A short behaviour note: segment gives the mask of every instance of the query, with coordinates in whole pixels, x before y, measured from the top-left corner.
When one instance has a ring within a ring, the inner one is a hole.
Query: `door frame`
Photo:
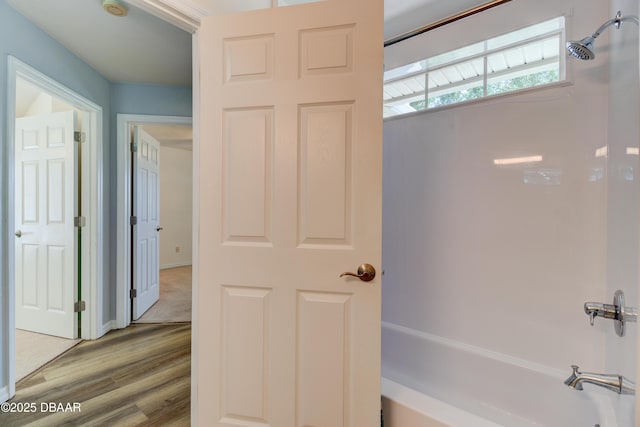
[[[102,327],[102,306],[100,302],[103,289],[103,203],[102,178],[98,175],[102,172],[103,156],[103,112],[102,107],[83,97],[57,81],[12,56],[8,56],[7,95],[7,120],[6,141],[14,141],[16,110],[16,79],[20,78],[81,111],[87,143],[83,147],[80,160],[82,165],[80,177],[82,183],[81,192],[81,210],[86,221],[81,238],[81,286],[82,298],[86,303],[86,309],[81,318],[81,339],[94,339],[101,335]],[[8,345],[9,361],[9,396],[15,395],[15,245],[7,245],[8,277],[8,323],[9,341]],[[7,143],[7,184],[10,192],[14,185],[14,143]],[[7,201],[8,206],[7,225],[9,233],[15,228],[14,207],[15,199],[10,196]]]
[[[122,114],[117,113],[117,185],[116,189],[117,223],[116,231],[117,235],[116,246],[116,328],[126,328],[131,322],[131,316],[129,290],[131,286],[131,274],[132,270],[131,259],[131,247],[132,237],[130,229],[132,166],[132,158],[130,148],[130,130],[132,126],[149,124],[178,125],[188,125],[193,126],[193,117],[150,115]]]

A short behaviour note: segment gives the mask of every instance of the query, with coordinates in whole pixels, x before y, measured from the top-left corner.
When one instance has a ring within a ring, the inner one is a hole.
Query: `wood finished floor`
[[[175,324],[135,324],[125,329],[112,331],[98,340],[82,342],[53,361],[21,380],[16,387],[16,395],[9,403],[36,403],[37,409],[36,413],[0,413],[0,426],[110,426],[190,426],[190,407],[191,323]],[[80,403],[81,412],[47,413],[41,411],[41,402],[51,402],[57,404]]]

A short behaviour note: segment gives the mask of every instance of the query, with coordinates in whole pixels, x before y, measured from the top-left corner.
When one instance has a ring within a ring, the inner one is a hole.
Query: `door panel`
[[[137,148],[134,158],[134,167],[135,175],[133,208],[138,221],[134,227],[134,262],[132,263],[134,275],[134,288],[136,292],[133,307],[133,320],[137,320],[154,304],[159,300],[159,194],[160,143],[139,127],[134,127],[134,144]]]
[[[198,283],[195,324],[194,379],[197,383],[195,423],[220,426],[362,426],[379,424],[380,330],[380,273],[371,283],[339,275],[367,261],[381,270],[381,167],[382,1],[342,0],[205,18],[199,32],[201,69],[199,174],[198,178],[200,231],[197,268]]]
[[[350,402],[352,387],[350,379],[353,373],[350,355],[353,345],[351,337],[351,306],[353,295],[336,293],[323,293],[312,291],[297,291],[297,342],[296,397],[297,415],[296,426],[338,426],[351,425]]]
[[[74,311],[74,303],[77,299],[77,230],[74,225],[77,208],[77,149],[74,137],[76,119],[75,112],[71,111],[16,119],[15,150],[15,225],[16,229],[15,248],[16,316],[16,328],[68,338],[77,338],[77,317]]]
[[[225,242],[237,242],[270,243],[271,219],[272,166],[274,115],[273,109],[238,109],[223,112],[226,131],[224,135],[223,149],[226,153],[225,184],[223,204],[226,208],[224,220]]]
[[[340,102],[315,105],[303,105],[299,107],[300,133],[298,170],[299,168],[298,187],[300,192],[298,221],[299,235],[299,244],[334,245],[351,245],[352,200],[351,194],[352,178],[352,161],[351,157],[353,133],[352,128],[353,102]]]

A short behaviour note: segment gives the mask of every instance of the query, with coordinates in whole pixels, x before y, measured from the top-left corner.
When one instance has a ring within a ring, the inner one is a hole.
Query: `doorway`
[[[39,271],[38,262],[42,257],[43,236],[54,234],[56,239],[47,239],[46,246],[51,247],[52,240],[57,240],[58,245],[52,246],[68,256],[54,256],[64,267],[56,269],[60,273],[64,273],[66,261],[77,263],[76,231],[67,227],[59,227],[62,217],[51,223],[50,218],[45,224],[31,217],[38,217],[40,201],[38,196],[43,197],[43,191],[35,191],[29,187],[41,188],[37,175],[46,180],[46,194],[71,199],[56,205],[61,209],[78,199],[74,182],[60,178],[75,174],[81,166],[75,155],[80,146],[76,145],[70,150],[62,150],[48,139],[50,135],[42,135],[39,131],[43,125],[48,129],[65,130],[56,126],[61,118],[71,118],[74,122],[71,130],[81,131],[81,119],[83,112],[17,76],[16,81],[16,138],[14,142],[15,175],[14,198],[16,228],[15,247],[16,261],[14,266],[16,297],[16,380],[19,380],[54,358],[78,342],[77,316],[72,311],[74,301],[65,301],[64,295],[75,295],[73,287],[77,285],[76,273],[72,270],[65,274],[47,274],[45,280],[35,274]],[[46,285],[48,296],[45,301],[38,297],[41,293],[38,284]],[[39,144],[38,137],[43,137],[48,140],[44,145],[51,148],[29,146],[29,142]],[[69,313],[64,312],[65,305],[70,308]],[[65,159],[65,154],[70,154],[73,158]],[[60,174],[66,169],[67,174]],[[68,284],[72,289],[65,289]],[[43,303],[49,307],[41,307]]]
[[[186,180],[191,185],[193,177],[190,169],[185,177],[184,169],[179,173],[171,173],[171,162],[182,164],[182,168],[192,164],[192,117],[117,114],[117,164],[118,174],[117,197],[117,282],[116,327],[123,328],[127,326],[133,321],[132,310],[131,288],[134,266],[133,234],[131,225],[133,188],[133,180],[134,174],[131,147],[131,135],[134,127],[141,127],[160,141],[161,151],[160,157],[161,171],[169,172],[169,176],[161,177],[165,184],[160,186],[160,194],[167,183],[173,183],[173,188],[164,188],[170,192],[182,191],[191,193],[191,187],[185,191]],[[186,218],[173,210],[165,210],[165,218],[160,217],[160,260],[159,267],[164,271],[159,273],[161,280],[170,273],[168,269],[174,267],[184,267],[191,264],[191,214]],[[170,207],[180,203],[188,203],[191,209],[190,196],[188,200],[166,202]],[[187,308],[183,297],[179,303],[190,311],[190,300]],[[191,277],[188,273],[188,291],[190,297]],[[161,305],[165,305],[163,298],[161,282],[160,289]],[[163,160],[162,152],[168,153],[168,159]],[[184,274],[180,274],[182,284],[186,279]],[[155,310],[152,306],[151,310],[166,312],[171,310]],[[170,317],[160,317],[169,321]],[[182,316],[173,320],[183,320]],[[164,297],[173,297],[165,293]],[[175,186],[181,186],[181,191]]]
[[[159,265],[159,300],[138,318],[131,314],[136,323],[160,323],[191,322],[192,274],[192,240],[193,148],[193,134],[191,125],[144,124],[140,129],[158,142],[160,155],[159,182],[159,217],[160,221],[158,265]]]
[[[73,338],[94,338],[98,336],[102,310],[99,306],[97,297],[101,292],[102,250],[97,243],[103,241],[99,225],[102,219],[102,193],[97,175],[102,158],[102,108],[33,68],[10,56],[8,60],[7,132],[8,140],[8,187],[14,189],[18,186],[22,189],[26,188],[23,178],[28,177],[22,168],[18,170],[14,163],[22,156],[17,151],[14,137],[21,126],[16,118],[26,114],[28,109],[37,112],[68,110],[70,116],[77,116],[82,123],[83,131],[72,138],[78,137],[80,148],[69,170],[76,170],[78,182],[83,183],[72,191],[72,198],[77,200],[77,211],[72,208],[57,206],[57,212],[74,225],[62,232],[75,248],[54,248],[55,254],[47,254],[51,260],[67,251],[71,251],[70,262],[57,270],[62,278],[61,270],[72,268],[70,276],[74,278],[71,290],[56,294],[58,306],[51,301],[47,301],[46,310],[70,312],[71,326],[65,326],[66,334]],[[19,288],[18,279],[24,284],[26,279],[16,265],[25,253],[22,247],[18,253],[17,245],[8,245],[9,283],[8,291],[9,311],[9,377],[10,395],[15,394],[16,366],[16,327],[20,324],[15,320],[19,314],[16,301],[18,294],[24,301],[25,295],[16,292]],[[23,230],[15,227],[24,225],[25,215],[16,209],[17,204],[15,196],[8,199],[8,229],[15,232],[15,239],[22,239]],[[46,184],[47,188],[39,191],[60,192],[61,183],[69,179],[67,174],[64,178],[62,172],[66,168],[58,159],[46,160],[49,172],[56,170],[60,173]],[[26,91],[35,96],[26,108],[18,95],[24,95]],[[32,179],[30,193],[37,192],[37,186],[42,186],[42,180],[37,184]],[[54,205],[48,198],[47,203],[47,215],[52,214]],[[80,295],[84,304],[78,304],[76,314],[74,304],[79,301]],[[53,145],[54,136],[49,138],[48,146]],[[20,131],[21,137],[27,133]],[[20,202],[20,210],[25,204]],[[35,172],[30,177],[38,176]],[[59,130],[55,136],[61,135]]]

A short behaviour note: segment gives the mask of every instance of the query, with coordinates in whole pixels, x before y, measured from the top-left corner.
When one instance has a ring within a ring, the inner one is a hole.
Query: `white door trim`
[[[116,189],[117,199],[117,217],[116,262],[117,266],[116,275],[116,328],[125,328],[131,323],[129,290],[131,285],[131,235],[130,231],[131,193],[131,178],[130,129],[132,125],[160,124],[192,125],[192,117],[148,115],[117,114],[117,185]]]
[[[130,4],[162,19],[171,24],[188,32],[194,33],[199,27],[200,21],[203,16],[211,15],[211,11],[204,8],[199,4],[191,0],[129,0]]]
[[[192,332],[192,337],[198,336],[199,322],[194,320],[198,317],[197,304],[193,304],[199,297],[199,285],[198,266],[200,257],[199,250],[199,237],[200,233],[199,216],[200,203],[199,198],[199,182],[197,178],[199,174],[199,162],[195,161],[200,155],[200,83],[199,34],[196,30],[192,38],[192,82],[193,148],[193,161],[192,182],[193,188],[192,217]],[[194,427],[200,425],[198,417],[198,389],[199,383],[198,359],[197,355],[199,343],[192,338],[191,355],[191,422]]]
[[[82,182],[81,209],[87,221],[82,233],[81,282],[82,299],[86,302],[87,307],[81,322],[82,338],[95,339],[101,334],[102,308],[103,276],[103,197],[102,184],[103,144],[103,114],[102,107],[83,97],[55,80],[13,57],[9,55],[7,81],[6,141],[13,141],[15,129],[16,103],[16,77],[21,78],[62,100],[83,112],[84,131],[88,142],[83,147],[81,160],[83,165],[81,175]],[[14,245],[7,245],[8,291],[5,307],[8,313],[7,330],[3,331],[10,339],[2,359],[8,361],[9,383],[9,396],[15,395],[15,292]],[[14,168],[13,164],[14,152],[13,143],[7,143],[7,188],[10,192],[14,184]],[[8,197],[7,222],[7,232],[11,234],[15,224],[14,215],[14,197]]]

